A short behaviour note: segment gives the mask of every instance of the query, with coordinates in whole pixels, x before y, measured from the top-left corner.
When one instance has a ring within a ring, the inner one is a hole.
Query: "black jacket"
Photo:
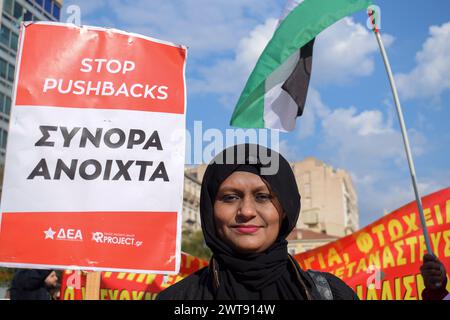
[[[211,270],[211,263],[210,266],[202,269],[194,273],[163,291],[157,296],[156,300],[214,300],[214,282]],[[324,297],[323,292],[327,290],[317,283],[317,277],[327,280],[325,285],[329,290],[332,296],[331,300],[360,300],[355,293],[347,284],[337,277],[329,273],[317,272],[304,272],[293,259],[291,261],[298,272],[297,275],[308,289],[311,295],[310,299],[315,300],[322,300],[331,299]],[[305,297],[305,300],[309,298]]]
[[[10,293],[11,295],[11,300],[52,300],[48,289],[45,284],[45,280],[49,274],[50,274],[51,270],[45,270],[26,269],[22,270],[18,270],[14,275],[11,285]]]

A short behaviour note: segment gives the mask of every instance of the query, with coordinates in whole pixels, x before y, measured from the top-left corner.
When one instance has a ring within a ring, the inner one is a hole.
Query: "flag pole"
[[[431,254],[433,254],[428,231],[423,211],[423,208],[417,185],[415,169],[413,160],[406,128],[399,98],[396,85],[388,58],[381,36],[380,31],[375,21],[372,19],[373,26],[373,30],[377,40],[385,66],[389,79],[398,116],[400,124],[405,149],[410,171],[411,178],[417,204],[427,251]],[[369,15],[371,19],[374,13],[373,10],[369,9]]]

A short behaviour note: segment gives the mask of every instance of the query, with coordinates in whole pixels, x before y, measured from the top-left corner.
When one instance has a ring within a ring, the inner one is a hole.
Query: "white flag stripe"
[[[283,84],[295,68],[299,59],[299,51],[297,51],[284,63],[267,78],[265,84],[264,109],[264,126],[267,128],[276,129],[285,132],[291,131],[295,129],[296,118],[298,109],[297,105],[290,95],[281,88]],[[303,0],[288,0],[285,6],[282,14],[278,22],[277,29],[281,23]]]
[[[295,127],[295,123],[298,107],[294,100],[290,96],[290,95],[281,88],[283,84],[295,69],[300,57],[300,51],[297,51],[288,59],[266,79],[265,84],[264,111],[264,125],[266,128],[277,129],[283,131],[292,131]],[[277,108],[275,111],[274,107]]]

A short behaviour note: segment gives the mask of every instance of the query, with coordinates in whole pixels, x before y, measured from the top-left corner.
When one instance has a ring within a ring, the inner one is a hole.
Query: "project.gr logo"
[[[103,243],[103,236],[104,236],[102,232],[96,232],[92,233],[92,240],[98,243]]]
[[[133,246],[140,247],[143,243],[143,241],[138,241],[136,240],[134,235],[126,235],[122,234],[97,232],[93,232],[92,235],[92,241],[95,241],[96,243],[103,244],[111,244],[116,245]]]

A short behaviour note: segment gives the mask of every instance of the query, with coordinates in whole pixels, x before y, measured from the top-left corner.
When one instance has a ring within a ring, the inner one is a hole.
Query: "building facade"
[[[190,167],[185,169],[185,173],[189,175],[191,177],[195,179],[201,183],[205,172],[207,167],[207,165],[206,164],[202,164],[194,167]]]
[[[2,13],[0,17],[1,28],[0,35],[0,165],[4,164],[6,149],[6,145],[12,101],[13,87],[16,65],[16,57],[17,53],[20,24],[23,21],[59,21],[61,16],[62,0],[0,0],[0,6],[2,9]]]
[[[185,172],[184,181],[183,203],[182,222],[183,220],[182,227],[183,231],[188,231],[193,232],[201,230],[200,211],[200,198],[201,184],[196,178],[189,174],[190,173]]]
[[[359,214],[357,204],[357,196],[350,176],[345,170],[335,169],[321,161],[312,157],[308,157],[302,161],[292,163],[292,167],[297,181],[302,199],[300,204],[302,205],[300,218],[297,224],[297,228],[302,229],[306,229],[327,235],[341,237],[353,233],[359,229]]]

